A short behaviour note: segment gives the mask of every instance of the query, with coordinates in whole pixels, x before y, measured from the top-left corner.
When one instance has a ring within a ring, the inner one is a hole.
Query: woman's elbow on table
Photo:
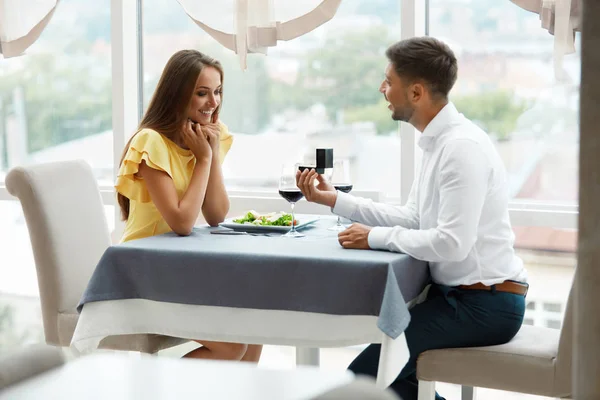
[[[192,233],[193,229],[190,227],[191,228],[183,227],[172,228],[173,232],[180,236],[188,236]]]
[[[212,227],[217,227],[220,223],[224,221],[228,213],[230,208],[230,204],[229,199],[224,199],[226,200],[217,205],[213,205],[212,207],[203,207],[202,212],[204,218],[207,224]]]
[[[195,221],[188,221],[182,220],[178,221],[166,221],[173,232],[180,236],[188,236],[192,233]]]
[[[221,222],[223,222],[225,218],[223,217],[208,217],[207,219],[206,217],[206,222],[209,226],[214,227],[218,227]]]

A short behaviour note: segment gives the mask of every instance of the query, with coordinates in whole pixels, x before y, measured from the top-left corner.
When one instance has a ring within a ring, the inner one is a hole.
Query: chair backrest
[[[35,345],[12,352],[2,356],[0,359],[0,390],[10,385],[15,384],[62,365],[65,361],[61,348],[45,345]]]
[[[554,381],[555,389],[554,391],[557,396],[564,397],[568,397],[572,396],[572,368],[574,329],[573,315],[574,299],[574,294],[577,289],[575,287],[577,272],[577,268],[575,274],[567,302],[566,308],[560,335],[558,353],[555,362],[555,377]]]
[[[83,161],[79,160],[36,165],[28,167],[16,167],[9,172],[5,179],[5,184],[9,192],[20,200],[28,228],[36,266],[46,342],[51,344],[69,345],[60,340],[58,318],[60,313],[76,313],[75,309],[100,258],[105,250],[110,244],[110,238],[102,201],[96,180],[89,165]]]

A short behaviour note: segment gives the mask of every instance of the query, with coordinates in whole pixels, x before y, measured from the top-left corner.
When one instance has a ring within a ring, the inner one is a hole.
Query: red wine
[[[348,193],[353,189],[353,185],[351,184],[337,184],[333,186],[335,189],[345,193]]]
[[[279,192],[280,196],[284,198],[286,200],[291,203],[295,203],[304,197],[301,191],[297,189],[285,189],[283,190],[279,190]]]

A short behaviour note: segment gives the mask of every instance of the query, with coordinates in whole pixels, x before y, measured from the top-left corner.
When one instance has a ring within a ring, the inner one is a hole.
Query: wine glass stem
[[[291,232],[295,232],[295,222],[294,224],[295,218],[294,209],[295,203],[290,203],[291,205],[291,212],[292,216],[291,227]]]

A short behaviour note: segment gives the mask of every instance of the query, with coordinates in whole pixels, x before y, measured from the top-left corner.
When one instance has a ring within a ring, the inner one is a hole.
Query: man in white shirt
[[[399,41],[385,52],[389,62],[380,91],[389,103],[393,119],[410,123],[421,133],[417,144],[424,150],[421,167],[406,204],[401,207],[378,203],[336,191],[331,184],[313,170],[298,172],[297,183],[307,200],[331,207],[334,213],[358,222],[339,234],[339,242],[346,249],[375,249],[406,253],[418,259],[428,261],[433,282],[425,301],[411,309],[411,321],[405,333],[411,359],[391,386],[404,400],[417,399],[416,360],[420,353],[430,349],[493,345],[508,342],[520,329],[525,309],[526,273],[521,260],[515,255],[513,247],[514,237],[508,215],[508,189],[506,172],[501,159],[487,134],[457,111],[448,99],[448,95],[457,78],[457,62],[451,48],[430,36]],[[379,345],[372,344],[359,355],[349,367],[353,372],[376,376],[379,356]]]

